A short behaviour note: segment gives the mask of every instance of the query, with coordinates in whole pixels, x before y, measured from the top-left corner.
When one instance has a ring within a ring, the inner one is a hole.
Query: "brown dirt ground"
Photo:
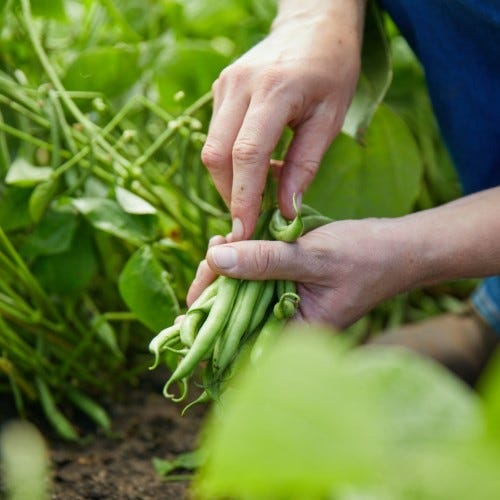
[[[88,422],[77,422],[86,435],[85,439],[78,443],[69,443],[59,439],[41,422],[37,423],[47,439],[53,466],[53,500],[171,500],[189,499],[189,481],[166,481],[157,474],[152,464],[152,457],[171,459],[181,453],[195,449],[198,435],[206,409],[203,405],[193,408],[183,417],[180,413],[182,407],[166,400],[161,393],[166,374],[156,371],[145,376],[136,386],[127,389],[126,394],[119,396],[118,400],[106,406],[112,420],[112,433],[108,435],[92,428]],[[7,415],[3,411],[0,420]]]

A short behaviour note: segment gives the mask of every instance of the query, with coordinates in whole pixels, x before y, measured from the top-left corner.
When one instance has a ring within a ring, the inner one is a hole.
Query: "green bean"
[[[313,215],[303,216],[302,220],[304,226],[303,235],[317,228],[330,223],[334,220],[330,218],[319,214],[317,215]]]
[[[288,280],[278,280],[277,283],[277,287],[276,285],[278,300],[283,294],[288,293],[296,293],[296,287],[295,282]]]
[[[46,417],[60,436],[68,440],[77,440],[78,436],[74,428],[68,419],[60,412],[55,403],[52,395],[46,383],[40,377],[36,376],[35,381],[39,396],[41,405]]]
[[[269,223],[272,213],[272,209],[266,209],[261,212],[258,218],[254,232],[251,238],[255,240],[261,239],[265,239],[265,234],[267,231],[267,227]]]
[[[206,389],[200,395],[199,397],[192,401],[188,404],[182,409],[181,415],[184,416],[187,411],[191,408],[197,404],[202,403],[206,403],[211,402],[212,398]]]
[[[281,295],[278,303],[276,303],[273,309],[273,314],[279,319],[288,319],[294,316],[296,312],[298,305],[300,301],[300,297],[295,293],[290,292],[286,292]]]
[[[294,219],[290,223],[283,217],[278,209],[275,210],[272,216],[269,226],[269,230],[271,234],[276,240],[288,242],[294,242],[300,237],[303,231],[303,227],[302,218],[297,206],[295,194],[293,196],[293,205],[296,215]]]
[[[263,320],[265,316],[270,303],[271,303],[273,297],[276,284],[275,279],[266,281],[260,298],[253,312],[252,318],[248,327],[248,331],[250,334],[254,332]]]
[[[153,364],[149,369],[151,370],[157,367],[159,363],[159,356],[162,351],[162,347],[170,340],[179,336],[181,325],[177,323],[161,331],[150,341],[149,346],[149,351],[154,354],[155,358]]]
[[[307,204],[303,203],[301,207],[301,213],[303,217],[314,215],[322,215],[319,211]]]
[[[248,281],[243,283],[241,290],[238,294],[238,299],[236,302],[225,330],[224,342],[222,343],[219,356],[213,358],[213,365],[216,372],[218,371],[222,372],[227,366],[236,352],[239,344],[251,321],[258,300],[265,286],[265,281]]]
[[[286,323],[286,320],[276,318],[272,313],[264,324],[251,349],[250,354],[250,362],[255,365],[260,359],[264,352],[268,350],[270,345],[274,342]]]
[[[213,293],[207,293],[204,301],[199,301],[197,305],[193,304],[186,314],[181,323],[180,330],[180,339],[183,344],[188,347],[191,347],[201,324],[209,313],[215,301],[216,295],[216,288],[212,289]]]
[[[174,382],[189,376],[194,370],[199,362],[204,358],[208,351],[212,348],[217,336],[224,327],[227,322],[235,300],[240,282],[239,280],[222,276],[218,278],[219,283],[217,296],[214,304],[186,356],[181,360],[164,387],[163,394],[174,401],[180,401],[185,398],[186,392],[183,393],[177,398],[172,394],[168,392],[170,385]]]

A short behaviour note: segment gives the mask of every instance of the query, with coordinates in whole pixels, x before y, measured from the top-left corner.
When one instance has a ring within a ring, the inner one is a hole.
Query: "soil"
[[[202,405],[194,407],[183,417],[180,413],[182,407],[165,399],[161,393],[166,375],[156,371],[148,375],[135,387],[127,389],[127,393],[107,407],[112,421],[111,436],[93,429],[88,422],[82,422],[87,437],[80,443],[69,443],[56,438],[50,429],[42,427],[42,431],[47,438],[53,465],[53,500],[164,500],[180,500],[189,498],[189,480],[167,481],[161,478],[154,469],[152,462],[153,457],[171,459],[182,453],[196,449],[198,433],[207,409]]]

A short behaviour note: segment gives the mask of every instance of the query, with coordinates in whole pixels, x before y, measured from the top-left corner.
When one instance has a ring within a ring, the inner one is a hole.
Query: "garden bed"
[[[166,400],[161,393],[165,373],[147,374],[135,387],[129,388],[113,402],[106,405],[112,419],[112,433],[107,435],[88,426],[88,421],[77,422],[87,436],[82,442],[72,443],[57,438],[51,429],[46,427],[41,428],[48,441],[53,469],[53,500],[86,500],[90,499],[125,500],[181,499],[187,497],[188,481],[166,481],[159,476],[152,463],[153,457],[170,459],[195,448],[197,436],[206,407],[200,405],[181,418],[181,407]]]

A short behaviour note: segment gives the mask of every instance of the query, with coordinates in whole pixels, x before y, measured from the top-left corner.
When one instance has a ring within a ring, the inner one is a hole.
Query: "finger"
[[[281,174],[284,161],[280,160],[272,159],[270,161],[270,166],[272,175],[275,181],[279,181]]]
[[[298,200],[314,178],[319,168],[321,160],[332,141],[338,130],[331,115],[317,114],[296,128],[294,136],[286,155],[280,178],[278,189],[278,198],[280,209],[285,217],[291,219],[295,216],[291,197],[296,193]]]
[[[195,278],[192,283],[188,291],[186,299],[187,306],[190,307],[208,285],[214,281],[217,276],[215,272],[209,267],[206,260],[200,262],[197,270]]]
[[[217,190],[221,195],[228,207],[230,206],[231,198],[231,191],[233,175],[232,154],[233,145],[241,127],[248,105],[249,100],[246,96],[236,95],[227,95],[217,107],[214,106],[214,113],[211,120],[206,140],[202,150],[201,157],[204,164],[209,171]]]
[[[251,102],[234,145],[232,157],[233,165],[233,178],[231,198],[231,212],[233,219],[232,237],[237,240],[250,238],[254,229],[260,207],[269,168],[270,157],[288,121],[288,112],[285,103],[273,102],[271,107],[268,101]]]
[[[223,244],[227,242],[226,238],[220,235],[216,235],[212,237],[211,237],[208,243],[208,248],[219,244]]]
[[[254,280],[279,279],[287,279],[297,281],[303,281],[311,279],[313,275],[310,264],[301,246],[297,243],[291,244],[275,241],[260,241],[252,240],[222,245],[210,248],[207,254],[207,262],[213,272],[236,278]]]

